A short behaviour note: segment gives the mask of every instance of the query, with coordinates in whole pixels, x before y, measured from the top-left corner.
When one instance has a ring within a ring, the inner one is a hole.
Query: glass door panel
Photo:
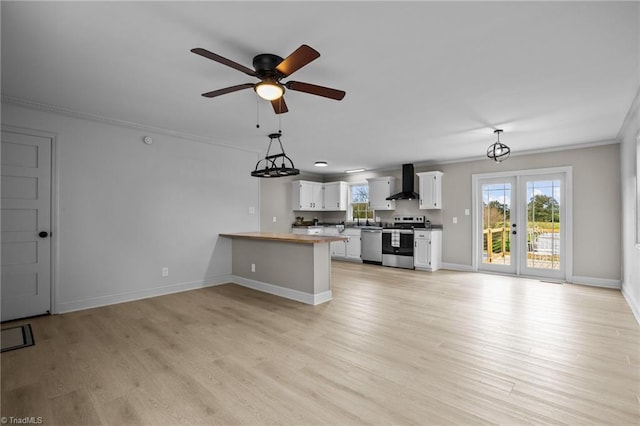
[[[496,179],[483,179],[479,181],[479,189],[480,195],[479,199],[480,223],[479,229],[482,235],[478,240],[480,245],[479,250],[481,257],[478,268],[482,270],[510,273],[516,273],[516,258],[511,249],[516,247],[514,243],[517,234],[512,234],[516,226],[512,219],[516,218],[514,204],[511,202],[516,200],[515,194],[516,186],[515,178],[506,178]]]
[[[564,235],[561,218],[563,214],[562,196],[564,181],[562,174],[556,176],[524,176],[522,184],[524,188],[525,198],[523,207],[526,212],[526,241],[524,238],[521,245],[525,260],[521,268],[521,273],[527,275],[564,278]]]

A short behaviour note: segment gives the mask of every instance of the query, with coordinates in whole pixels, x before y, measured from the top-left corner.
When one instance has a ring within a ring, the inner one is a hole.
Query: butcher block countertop
[[[284,242],[310,244],[325,243],[335,241],[344,241],[348,237],[338,236],[301,235],[297,234],[285,233],[259,232],[246,232],[242,233],[230,233],[232,234],[222,233],[218,235],[231,238],[236,238],[260,240],[280,241]]]

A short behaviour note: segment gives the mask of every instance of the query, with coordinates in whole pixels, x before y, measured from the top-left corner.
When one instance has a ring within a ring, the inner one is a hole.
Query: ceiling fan
[[[285,59],[273,54],[259,54],[253,58],[253,69],[249,68],[202,48],[193,48],[191,52],[233,68],[250,76],[256,77],[262,81],[255,83],[247,83],[216,90],[201,95],[210,98],[245,89],[253,88],[260,97],[270,101],[276,114],[287,113],[288,109],[283,96],[285,88],[337,100],[342,100],[347,92],[303,82],[291,81],[281,84],[282,79],[288,77],[296,71],[305,66],[320,56],[319,52],[307,45],[303,44]]]

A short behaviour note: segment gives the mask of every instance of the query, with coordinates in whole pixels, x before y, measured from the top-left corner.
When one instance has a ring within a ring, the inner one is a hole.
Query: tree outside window
[[[350,207],[351,219],[374,219],[374,211],[369,209],[369,189],[367,184],[363,184],[350,185]]]

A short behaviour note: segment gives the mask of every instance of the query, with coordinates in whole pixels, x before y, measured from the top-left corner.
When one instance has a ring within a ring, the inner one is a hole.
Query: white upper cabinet
[[[334,182],[324,183],[308,181],[292,181],[292,210],[297,211],[346,211],[348,198],[348,184],[345,182]]]
[[[443,173],[438,171],[433,171],[431,172],[416,173],[419,178],[419,197],[420,195],[419,206],[420,209],[442,209],[442,179]]]
[[[328,211],[346,211],[348,202],[348,184],[345,182],[329,182],[323,184],[324,193],[323,200],[323,210]]]
[[[377,178],[373,178],[367,179],[369,188],[369,201],[370,209],[375,210],[395,210],[396,206],[396,200],[386,200],[386,198],[394,194],[395,194],[395,185],[396,177],[379,177]]]
[[[323,204],[323,184],[319,182],[303,181],[292,181],[292,209],[298,211],[321,211]]]

